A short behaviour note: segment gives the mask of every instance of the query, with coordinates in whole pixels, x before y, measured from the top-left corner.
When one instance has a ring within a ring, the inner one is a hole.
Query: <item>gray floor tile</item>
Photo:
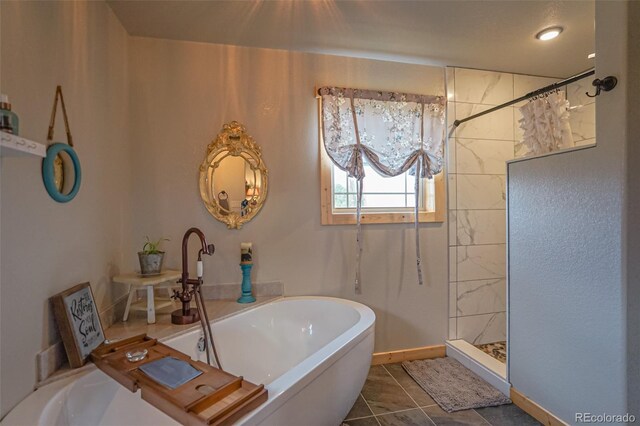
[[[345,420],[342,424],[342,426],[379,426],[379,424],[377,420],[372,415],[372,417],[350,420]]]
[[[415,409],[413,410],[403,411],[384,415],[376,416],[382,426],[433,426],[433,424],[425,414],[419,409]]]
[[[347,415],[346,419],[350,419],[364,417],[372,416],[373,414],[362,397],[360,394],[350,411]]]
[[[441,409],[438,405],[428,407],[422,409],[437,426],[454,425],[458,425],[489,426],[486,420],[473,410],[465,410],[452,413],[448,413]]]
[[[395,364],[388,364],[384,366],[389,372],[400,384],[405,390],[416,402],[421,407],[434,405],[435,401],[430,397],[428,393],[415,382],[402,367],[401,363],[397,363]]]
[[[474,410],[494,426],[532,426],[541,424],[536,420],[514,404],[510,404],[493,407],[488,407]]]
[[[390,374],[381,366],[372,366],[362,391],[362,395],[369,405],[374,414],[382,414],[414,408],[418,407],[402,388],[396,382]]]

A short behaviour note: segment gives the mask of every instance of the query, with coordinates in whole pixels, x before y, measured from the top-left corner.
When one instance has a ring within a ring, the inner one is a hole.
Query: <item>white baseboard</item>
[[[510,397],[510,391],[511,385],[506,379],[506,365],[502,363],[465,341],[461,340],[448,340],[446,343],[446,352],[447,356],[452,357],[506,395]]]

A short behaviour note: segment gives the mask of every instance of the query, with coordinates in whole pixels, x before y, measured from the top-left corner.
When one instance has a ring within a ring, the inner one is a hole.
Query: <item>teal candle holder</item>
[[[237,299],[237,303],[252,303],[256,301],[255,297],[252,294],[251,271],[253,264],[240,264],[243,276],[241,288],[242,289],[242,293],[241,297]]]

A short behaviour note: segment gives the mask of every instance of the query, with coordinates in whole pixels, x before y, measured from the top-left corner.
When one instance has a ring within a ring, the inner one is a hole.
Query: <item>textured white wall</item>
[[[35,354],[59,339],[48,302],[50,296],[80,282],[90,281],[100,309],[105,308],[120,294],[112,289],[109,278],[121,268],[128,269],[129,258],[122,256],[122,247],[131,247],[128,242],[131,209],[129,180],[131,167],[127,129],[128,122],[127,34],[106,4],[99,2],[1,2],[1,91],[9,95],[20,120],[21,135],[38,141],[45,142],[56,84],[62,85],[77,153],[81,161],[83,176],[80,192],[74,200],[65,204],[56,203],[46,193],[41,176],[41,160],[37,158],[1,157],[1,239],[2,262],[0,296],[2,345],[0,351],[1,396],[0,417],[32,390],[35,382]],[[55,140],[64,140],[65,134],[59,109]]]
[[[627,178],[628,202],[626,210],[627,232],[627,292],[626,296],[627,304],[627,335],[628,343],[627,352],[628,368],[627,377],[632,379],[628,381],[628,410],[640,415],[640,380],[636,379],[640,377],[640,319],[640,255],[640,221],[638,213],[640,209],[640,169],[637,165],[640,160],[640,106],[640,79],[632,77],[628,83],[628,90],[627,107],[628,115]],[[629,2],[629,27],[627,76],[637,76],[640,69],[640,26],[630,24],[640,22],[640,2]]]
[[[215,256],[205,258],[205,280],[210,283],[240,282],[239,243],[251,240],[254,244],[253,280],[258,281],[283,280],[288,295],[323,295],[343,297],[365,303],[376,311],[376,350],[381,351],[443,343],[446,337],[447,257],[446,223],[421,225],[421,238],[427,285],[419,286],[416,280],[414,231],[412,224],[369,225],[363,226],[364,248],[362,260],[363,295],[354,296],[353,283],[355,267],[355,226],[320,226],[319,153],[317,107],[314,91],[316,85],[334,85],[444,95],[444,72],[441,68],[350,58],[133,37],[130,48],[132,100],[132,138],[134,145],[134,195],[136,202],[134,229],[137,235],[163,235],[172,239],[166,246],[169,265],[179,266],[181,234],[191,226],[199,226],[216,246]],[[210,216],[199,197],[198,167],[204,157],[207,145],[219,132],[223,124],[232,120],[239,120],[261,146],[269,174],[269,197],[259,215],[240,230],[230,230]]]
[[[623,218],[625,177],[626,109],[627,69],[627,4],[623,2],[596,3],[597,76],[615,75],[621,80],[613,92],[603,94],[597,101],[597,147],[584,150],[514,163],[509,166],[509,274],[510,379],[513,386],[568,423],[575,423],[575,412],[623,414],[627,411],[626,390],[627,385],[625,288],[623,255],[625,230]]]

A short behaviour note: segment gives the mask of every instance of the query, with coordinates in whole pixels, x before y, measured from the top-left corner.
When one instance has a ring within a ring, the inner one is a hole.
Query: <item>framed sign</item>
[[[56,295],[51,298],[55,316],[71,368],[75,368],[84,365],[92,350],[99,346],[105,339],[104,334],[90,284],[86,282],[75,286]]]

